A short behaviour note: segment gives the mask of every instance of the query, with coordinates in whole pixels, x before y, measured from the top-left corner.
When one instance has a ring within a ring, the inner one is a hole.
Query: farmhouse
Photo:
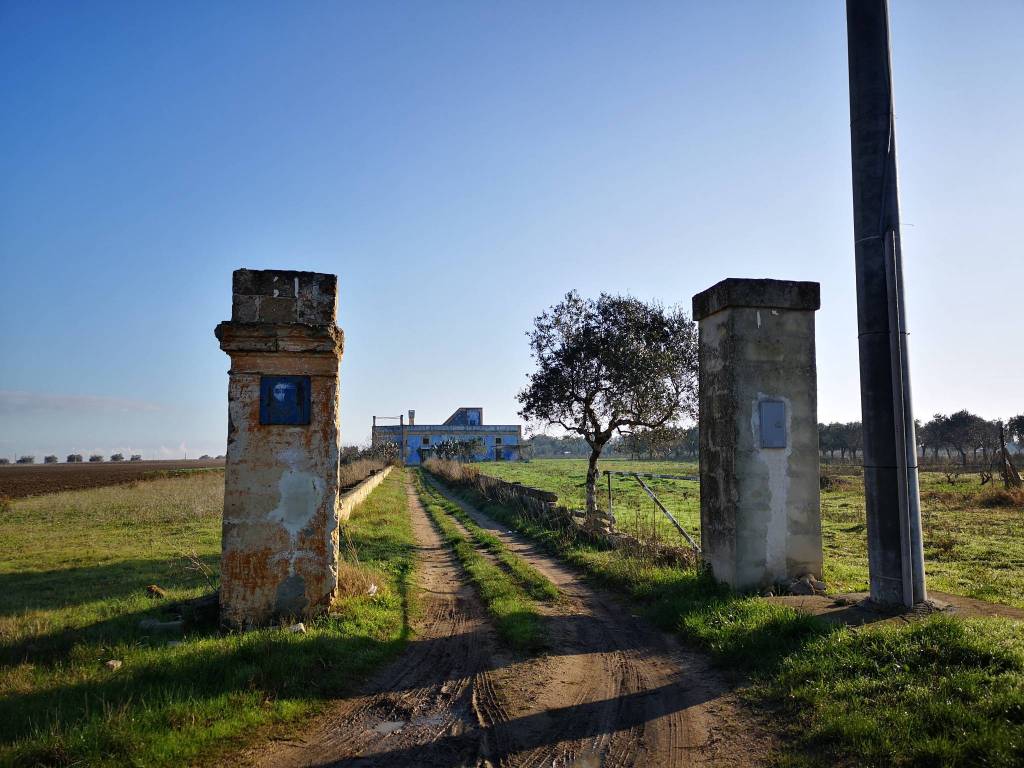
[[[392,417],[373,417],[371,445],[375,446],[383,442],[392,442],[398,445],[403,463],[407,465],[418,465],[434,452],[437,445],[445,440],[466,441],[477,441],[480,450],[472,457],[479,461],[505,461],[519,459],[522,445],[521,426],[517,424],[507,425],[485,425],[483,419],[483,409],[479,407],[459,407],[443,424],[415,424],[415,410],[409,410],[407,422],[404,416]],[[378,420],[396,420],[397,424],[378,425]]]

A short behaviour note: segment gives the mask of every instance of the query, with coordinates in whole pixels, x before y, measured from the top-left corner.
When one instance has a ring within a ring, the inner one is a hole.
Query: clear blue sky
[[[607,289],[689,306],[690,296],[727,276],[817,280],[823,284],[818,326],[820,418],[859,419],[844,10],[842,2],[490,3],[49,3],[4,1],[0,6],[0,250],[3,281],[0,320],[0,454],[122,450],[154,456],[224,452],[228,363],[211,332],[230,312],[230,276],[235,267],[308,269],[339,274],[339,321],[348,337],[341,375],[343,442],[366,441],[371,415],[416,409],[420,422],[441,420],[458,405],[483,405],[488,422],[516,421],[514,397],[531,365],[524,333],[535,315],[573,287],[590,296]],[[912,367],[918,416],[967,407],[990,418],[1024,412],[1024,362],[1020,353],[1021,217],[1024,206],[1024,2],[892,1],[892,20]]]

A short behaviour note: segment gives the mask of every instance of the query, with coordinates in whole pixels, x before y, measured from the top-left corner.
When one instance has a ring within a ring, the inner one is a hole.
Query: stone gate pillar
[[[811,573],[820,578],[822,560],[817,419],[814,313],[820,306],[819,283],[770,280],[727,279],[693,297],[693,315],[699,324],[699,419],[702,552],[717,578],[739,589],[758,588]]]
[[[289,618],[306,618],[327,610],[336,591],[338,574],[338,366],[343,350],[343,333],[336,325],[336,276],[309,272],[240,269],[233,273],[232,320],[220,323],[214,332],[231,361],[228,392],[228,432],[220,590],[221,622],[228,627],[247,628]]]

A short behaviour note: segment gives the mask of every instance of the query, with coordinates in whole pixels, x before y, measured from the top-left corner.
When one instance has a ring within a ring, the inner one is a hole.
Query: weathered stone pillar
[[[240,270],[233,272],[232,320],[219,324],[214,332],[231,360],[228,394],[228,433],[220,591],[221,619],[224,625],[243,629],[286,618],[306,618],[327,610],[336,591],[338,572],[338,369],[343,347],[343,334],[336,324],[336,276],[309,272]]]
[[[814,313],[820,306],[819,283],[769,280],[727,279],[693,297],[693,316],[699,323],[699,416],[702,553],[718,579],[740,589],[758,588],[811,573],[820,577],[822,561],[817,420]]]

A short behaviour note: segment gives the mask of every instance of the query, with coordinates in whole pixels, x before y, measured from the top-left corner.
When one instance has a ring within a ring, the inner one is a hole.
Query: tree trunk
[[[586,480],[586,513],[588,518],[595,516],[597,511],[596,490],[597,483],[599,476],[597,463],[601,453],[602,446],[592,446],[588,462],[588,468]]]

